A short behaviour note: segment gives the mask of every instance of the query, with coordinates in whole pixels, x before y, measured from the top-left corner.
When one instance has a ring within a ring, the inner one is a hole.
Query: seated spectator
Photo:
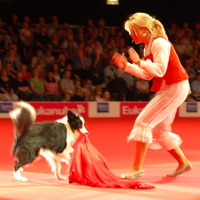
[[[91,68],[89,70],[91,74],[92,77],[95,76],[101,79],[102,79],[103,73],[103,53],[101,44],[96,40],[97,41],[93,41],[90,43],[91,51],[91,56],[92,60],[91,58],[92,63]]]
[[[6,69],[9,77],[13,77],[11,78],[14,79],[16,78],[16,70],[12,68],[12,66],[10,62],[8,60],[4,65],[3,67]]]
[[[184,38],[182,37],[183,38],[179,38],[177,43],[174,44],[174,48],[175,48],[178,55],[181,61],[188,55],[187,52],[187,47],[184,43]]]
[[[102,96],[103,92],[102,88],[100,87],[96,87],[94,92],[95,100],[95,101],[99,102],[103,102],[104,100]]]
[[[32,76],[28,69],[27,65],[23,64],[20,66],[20,71],[21,71],[23,75],[23,79],[25,79],[29,81],[29,80]]]
[[[4,67],[0,72],[0,89],[1,99],[2,97],[4,101],[18,101],[19,97],[13,92],[15,92],[14,89],[15,89],[13,83],[13,79],[8,76],[8,73],[6,69]]]
[[[112,64],[112,60],[111,59],[109,65],[105,66],[104,69],[104,81],[109,82],[111,80],[115,79],[117,76],[117,71],[116,67]]]
[[[200,75],[199,73],[196,77],[196,79],[192,81],[191,85],[192,95],[191,95],[195,100],[200,101]]]
[[[44,59],[44,54],[42,50],[40,49],[39,48],[36,52],[36,54],[32,57],[30,67],[31,65],[31,69],[34,69],[38,63],[40,59]]]
[[[7,50],[8,50],[9,46],[13,43],[12,42],[11,38],[7,30],[6,29],[6,28],[3,21],[2,22],[2,18],[0,18],[0,41],[1,47],[0,47],[3,52]]]
[[[90,94],[88,100],[89,101],[96,101],[95,96],[94,94]]]
[[[78,46],[74,53],[73,60],[73,68],[74,74],[75,74],[82,78],[82,79],[86,77],[88,69],[87,70],[86,65],[84,57],[85,52],[84,51],[85,47],[85,43],[82,41],[78,43]]]
[[[64,51],[58,37],[57,33],[53,33],[51,37],[50,41],[48,45],[50,45],[50,51],[51,49],[53,56],[56,58],[54,59],[58,59],[59,54],[64,52]]]
[[[108,90],[104,90],[103,92],[102,99],[103,97],[103,101],[107,102],[110,101],[114,101],[111,99],[111,95],[109,91]]]
[[[17,47],[16,45],[12,45],[13,48],[10,48],[3,58],[3,64],[8,63],[6,62],[10,62],[12,69],[17,70],[18,70],[22,63],[21,60],[21,58],[17,52]]]
[[[55,81],[56,80],[59,82],[61,79],[61,72],[57,63],[54,63],[51,68],[51,70],[54,74]]]
[[[40,74],[39,70],[35,68],[32,73],[32,76],[29,81],[31,90],[36,94],[38,99],[40,99],[37,101],[47,101],[49,100],[47,96],[45,95],[44,80],[43,78],[40,78]]]
[[[59,85],[58,81],[54,78],[54,73],[51,71],[50,70],[47,74],[47,76],[44,82],[45,92],[45,93],[48,97],[50,101],[61,101],[62,99],[62,97],[59,91]]]
[[[125,72],[121,74],[121,78],[126,82],[128,88],[129,87],[131,89],[135,88],[134,87],[134,83],[135,85],[134,81],[135,83],[134,76],[129,73]]]
[[[39,32],[39,33],[36,34],[35,39],[36,48],[41,50],[44,51],[45,51],[48,43],[49,43],[50,39],[47,34],[47,26],[45,25],[41,25]]]
[[[19,70],[16,74],[16,78],[14,82],[14,85],[17,96],[18,94],[19,99],[26,101],[31,101],[40,100],[37,97],[30,88],[29,82],[23,77],[23,72]]]
[[[189,79],[190,83],[194,80],[197,74],[194,68],[194,62],[192,58],[193,57],[188,56],[186,57],[185,57],[183,61],[183,65],[187,72],[189,76]]]
[[[71,95],[72,94],[66,93],[64,96],[64,97],[63,101],[66,102],[70,102],[72,98]]]
[[[60,88],[63,95],[67,94],[67,93],[71,95],[72,96],[73,96],[75,92],[75,88],[73,80],[71,78],[71,72],[69,71],[65,71],[63,75],[63,77],[60,81]]]
[[[55,58],[50,50],[47,50],[44,55],[44,62],[45,60],[47,70],[49,70],[51,67],[55,62]]]
[[[63,74],[64,71],[66,71],[66,64],[67,62],[66,57],[64,53],[59,53],[58,56],[58,60],[57,58],[56,62],[58,65],[60,72]]]
[[[38,22],[36,24],[36,34],[40,33],[41,29],[44,27],[48,28],[47,27],[47,26],[45,18],[43,16],[39,16],[38,18]]]
[[[111,93],[112,99],[116,100],[117,101],[131,100],[131,101],[133,100],[132,95],[132,91],[128,88],[126,83],[123,78],[117,78],[112,80],[107,84],[105,89],[109,91]]]
[[[24,21],[22,27],[19,31],[19,35],[20,41],[22,45],[22,51],[23,53],[22,57],[26,62],[30,63],[31,60],[33,55],[34,39],[34,35],[28,22]]]
[[[72,101],[84,101],[84,94],[83,89],[81,85],[81,81],[80,80],[76,80],[74,84],[75,88],[75,90],[74,94],[72,98]]]
[[[19,19],[18,15],[14,14],[12,14],[10,19],[8,23],[8,28],[7,26],[8,29],[11,28],[12,32],[17,36],[19,32],[20,26]]]
[[[89,97],[94,93],[95,87],[92,83],[92,80],[91,79],[87,79],[83,81],[83,95],[85,100],[88,101],[89,101]]]
[[[136,100],[141,101],[149,101],[150,99],[150,86],[148,81],[138,78],[137,77],[135,85],[136,91]]]
[[[45,72],[45,66],[41,64],[38,63],[34,69],[37,69],[39,72],[39,77],[43,79],[45,78],[45,74],[46,70]],[[33,70],[32,69],[32,71],[33,71]]]

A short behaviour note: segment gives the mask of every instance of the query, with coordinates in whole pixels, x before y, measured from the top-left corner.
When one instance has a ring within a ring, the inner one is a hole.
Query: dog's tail
[[[36,118],[36,112],[34,108],[29,104],[24,102],[19,102],[15,104],[14,109],[15,110],[10,111],[9,114],[13,122],[15,130],[15,133],[17,137],[24,135],[26,131],[29,127],[32,123],[33,124]]]

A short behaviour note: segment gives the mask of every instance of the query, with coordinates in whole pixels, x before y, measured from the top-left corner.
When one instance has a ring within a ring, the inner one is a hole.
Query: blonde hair
[[[148,14],[140,12],[138,12],[130,16],[129,17],[127,21],[126,19],[124,26],[126,31],[130,32],[131,27],[140,26],[138,27],[143,27],[147,28],[150,34],[150,35],[155,36],[160,36],[165,38],[168,39],[168,38],[165,31],[163,24],[158,20],[153,17],[152,17]]]

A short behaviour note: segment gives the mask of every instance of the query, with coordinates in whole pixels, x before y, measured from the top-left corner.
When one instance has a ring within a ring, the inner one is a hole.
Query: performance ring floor
[[[123,189],[101,188],[95,188],[81,185],[69,184],[65,181],[60,181],[56,180],[44,158],[40,157],[30,165],[24,168],[23,176],[28,177],[28,182],[19,182],[13,179],[13,175],[12,171],[14,160],[11,153],[13,138],[13,126],[10,119],[0,119],[0,200],[88,200],[175,200],[200,200],[200,123],[200,118],[176,118],[173,127],[173,132],[179,134],[183,140],[182,148],[185,154],[191,162],[193,166],[192,170],[181,175],[175,178],[166,177],[166,174],[173,172],[177,168],[177,163],[169,153],[164,150],[149,150],[145,162],[144,170],[146,175],[138,180],[155,186],[155,189],[145,190]],[[126,138],[132,128],[135,118],[120,119],[118,118],[95,118],[93,119],[86,119],[86,126],[90,133],[89,137],[91,142],[102,154],[105,158],[110,168],[115,175],[119,176],[131,167],[134,156],[135,146],[134,142],[127,144]],[[63,174],[65,174],[67,165],[63,165]],[[44,119],[36,121],[46,121]]]

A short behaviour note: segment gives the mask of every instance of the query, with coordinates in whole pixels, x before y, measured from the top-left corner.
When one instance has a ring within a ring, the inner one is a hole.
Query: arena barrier
[[[115,118],[123,118],[134,117],[138,115],[142,110],[148,102],[28,102],[36,109],[37,117],[49,117],[58,118],[62,117],[66,114],[68,109],[75,111],[82,115],[83,117],[96,118],[101,117],[108,118],[110,117]],[[200,102],[184,102],[180,107],[177,112],[177,116],[182,117],[200,117]],[[0,102],[0,118],[9,118],[9,111],[14,108],[16,102]]]

